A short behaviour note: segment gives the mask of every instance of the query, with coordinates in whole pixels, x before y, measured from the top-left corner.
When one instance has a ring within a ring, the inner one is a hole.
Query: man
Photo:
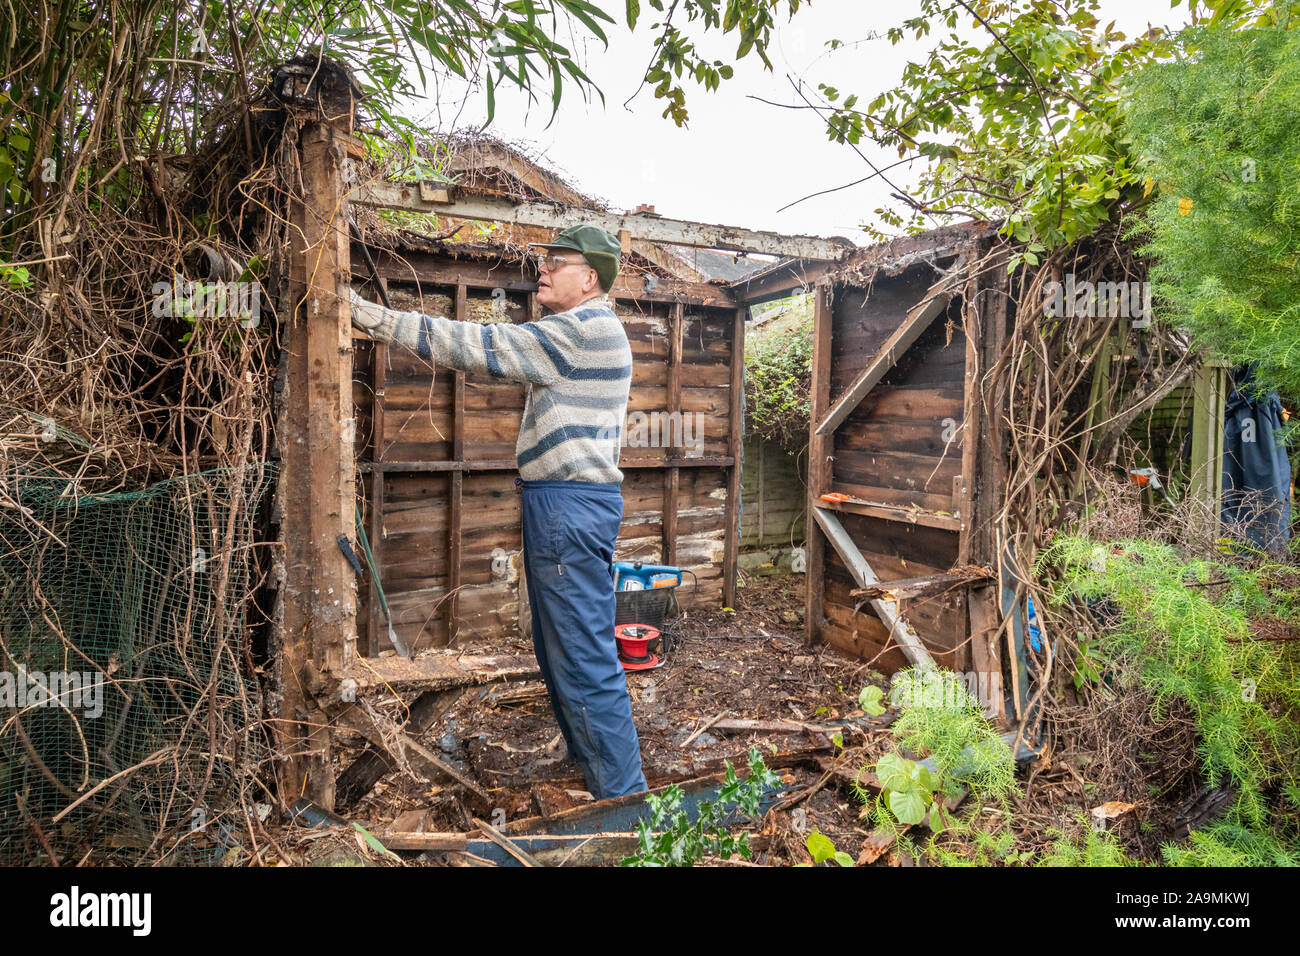
[[[626,334],[607,297],[619,269],[620,242],[609,232],[589,224],[564,229],[551,244],[542,244],[537,298],[554,313],[535,322],[480,324],[387,309],[353,295],[352,321],[377,339],[402,345],[437,363],[460,370],[530,383],[515,454],[521,477],[524,556],[535,652],[565,743],[582,768],[590,791],[598,800],[647,790],[624,672],[617,656],[614,634],[615,602],[610,569],[623,509],[618,462],[630,386],[632,357]]]

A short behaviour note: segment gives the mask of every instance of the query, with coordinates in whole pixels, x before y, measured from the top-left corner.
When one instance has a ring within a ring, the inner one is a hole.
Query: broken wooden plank
[[[473,822],[479,827],[480,831],[526,867],[539,867],[538,862],[515,843],[507,838],[486,822],[477,819]]]
[[[835,500],[818,499],[818,507],[905,523],[954,531],[963,531],[968,526],[960,516],[914,507],[910,508],[865,500],[854,496],[836,492],[829,492],[837,496]]]
[[[851,589],[850,595],[854,597],[863,596],[895,601],[938,595],[954,588],[989,580],[994,576],[990,568],[964,568],[957,571],[876,583],[867,587]]]
[[[648,795],[662,793],[666,785],[647,792],[600,800],[544,817],[531,817],[508,822],[502,830],[513,840],[528,834],[558,835],[580,833],[634,833],[641,822],[650,820],[651,812],[645,801]],[[674,782],[684,793],[681,809],[693,820],[703,800],[715,800],[726,775],[722,771]],[[767,791],[761,803],[759,816],[789,789],[783,785]],[[765,759],[765,763],[772,769],[772,761]]]
[[[799,733],[832,734],[850,727],[865,725],[874,728],[888,727],[893,721],[894,715],[887,713],[876,717],[868,716],[841,721],[817,723],[790,720],[726,719],[713,723],[710,729],[723,733]]]
[[[837,264],[819,260],[795,259],[776,264],[730,284],[730,288],[740,302],[748,306],[756,305],[776,299],[803,293],[812,293],[817,283],[836,270]]]
[[[720,712],[714,717],[697,727],[679,746],[683,749],[687,747],[707,730],[723,719],[726,715],[726,710]]]
[[[467,833],[441,832],[386,831],[374,834],[389,850],[420,851],[465,851],[469,849],[470,837]]]
[[[913,308],[817,426],[816,434],[829,435],[852,412],[868,393],[895,365],[922,334],[934,319],[940,315],[952,299],[952,275],[962,270],[965,259],[960,257],[946,275],[928,289],[922,302]]]
[[[540,670],[533,655],[504,656],[476,656],[434,651],[413,659],[396,656],[354,661],[346,675],[356,682],[358,693],[383,689],[395,690],[412,689],[430,690],[483,685],[503,681],[540,680]]]
[[[624,859],[636,855],[639,849],[639,836],[635,831],[562,834],[525,834],[507,838],[512,845],[542,867],[617,865]],[[518,859],[497,842],[463,833],[439,832],[430,833],[391,831],[376,836],[389,850],[458,854],[462,854],[481,863],[510,866],[520,865]],[[762,834],[752,834],[748,842],[753,851],[762,851],[769,846],[769,838]]]
[[[879,583],[879,579],[837,517],[821,507],[813,507],[814,518],[821,527],[859,586],[865,588]],[[870,604],[889,630],[890,638],[896,641],[903,653],[914,666],[925,668],[935,668],[933,659],[915,631],[900,613],[896,602],[880,599],[871,599]]]
[[[384,776],[397,767],[384,748],[369,743],[367,749],[337,777],[336,804],[341,807],[351,806],[371,791]],[[465,694],[465,689],[458,687],[450,690],[430,691],[420,694],[410,708],[408,718],[401,726],[412,733],[420,734],[430,727]]]
[[[493,707],[518,703],[528,701],[547,696],[548,692],[543,683],[537,685],[514,688],[506,687],[495,690],[483,697],[484,703]]]
[[[411,762],[424,766],[423,772],[434,782],[443,777],[451,779],[479,798],[486,805],[491,805],[491,799],[482,786],[399,729],[390,736],[386,736],[367,714],[354,704],[344,710],[336,717],[338,725],[360,733],[375,746],[383,748],[391,754],[394,745],[402,748],[415,758]]]
[[[475,189],[438,184],[422,190],[422,184],[381,181],[365,182],[350,193],[349,200],[359,204],[464,219],[488,221],[559,230],[571,225],[576,219],[600,227],[617,236],[624,231],[636,239],[711,249],[751,252],[819,260],[835,260],[857,247],[848,240],[803,236],[786,236],[779,233],[638,214],[625,215],[553,202],[517,202]]]

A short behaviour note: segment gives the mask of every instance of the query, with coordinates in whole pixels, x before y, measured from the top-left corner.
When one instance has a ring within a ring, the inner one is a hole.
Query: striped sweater
[[[523,480],[560,480],[621,483],[623,476],[618,465],[632,371],[632,356],[626,333],[607,296],[592,298],[571,309],[517,326],[508,322],[481,324],[394,310],[361,299],[353,292],[352,320],[378,340],[401,345],[438,364],[464,371],[530,384],[516,447],[516,462]]]

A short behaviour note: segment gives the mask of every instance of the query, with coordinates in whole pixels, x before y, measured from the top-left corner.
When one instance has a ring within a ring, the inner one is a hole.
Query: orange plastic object
[[[844,502],[850,500],[851,496],[843,493],[825,493],[820,496],[821,499],[829,502]]]

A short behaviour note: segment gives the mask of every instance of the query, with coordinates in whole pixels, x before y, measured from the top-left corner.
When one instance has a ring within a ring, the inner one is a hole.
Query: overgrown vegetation
[[[1097,621],[1096,636],[1102,682],[1115,682],[1121,692],[1127,680],[1149,695],[1153,717],[1158,721],[1175,706],[1187,707],[1195,724],[1200,771],[1205,787],[1227,789],[1233,794],[1225,815],[1183,845],[1166,845],[1164,859],[1179,865],[1241,858],[1262,866],[1300,859],[1300,659],[1295,642],[1299,593],[1294,568],[1271,565],[1248,567],[1208,560],[1185,559],[1169,546],[1140,538],[1103,546],[1083,536],[1065,536],[1043,554],[1040,573],[1053,566],[1060,574],[1057,603],[1080,602]],[[1286,631],[1261,628],[1263,622],[1281,622]]]
[[[1016,790],[1014,757],[957,674],[934,668],[905,670],[896,675],[891,699],[901,710],[891,729],[898,747],[880,757],[873,768],[880,785],[879,797],[874,797],[860,787],[858,792],[878,827],[898,832],[899,825],[912,826],[927,820],[931,831],[940,831],[951,825],[951,818],[944,808],[944,800],[957,800],[967,789],[984,799],[1004,803]]]
[[[780,783],[780,778],[766,766],[758,750],[752,748],[749,754],[749,775],[742,781],[729,761],[725,762],[725,776],[716,800],[702,800],[695,815],[683,809],[684,792],[674,784],[660,793],[647,796],[646,801],[652,817],[638,825],[639,855],[622,860],[624,866],[662,866],[689,867],[711,856],[726,860],[737,854],[747,860],[752,855],[747,832],[734,837],[728,828],[736,811],[747,820],[757,818],[764,795]]]
[[[1124,127],[1156,192],[1155,202],[1134,228],[1147,239],[1141,251],[1152,259],[1150,277],[1164,316],[1190,331],[1197,343],[1238,363],[1257,363],[1261,380],[1274,384],[1292,399],[1300,397],[1300,259],[1295,242],[1300,226],[1300,127],[1295,120],[1300,98],[1300,19],[1279,10],[1273,19],[1280,25],[1231,31],[1205,26],[1189,29],[1177,38],[1177,60],[1143,69],[1132,79],[1132,100]]]
[[[812,323],[809,315],[771,330],[759,330],[747,336],[745,350],[746,397],[745,424],[747,433],[775,444],[790,453],[797,453],[807,446],[809,428],[812,340]]]

